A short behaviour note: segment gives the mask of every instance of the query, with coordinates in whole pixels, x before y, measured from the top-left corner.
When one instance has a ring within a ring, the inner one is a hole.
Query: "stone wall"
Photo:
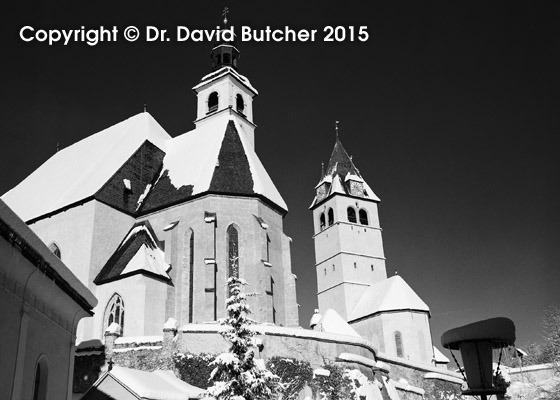
[[[257,356],[265,361],[277,356],[307,361],[313,369],[322,368],[326,365],[336,365],[349,370],[357,369],[371,381],[380,387],[384,399],[395,399],[391,392],[398,393],[399,400],[444,399],[453,399],[460,395],[462,381],[461,376],[445,369],[414,363],[380,354],[371,343],[360,338],[296,328],[288,328],[271,325],[256,325],[255,329],[261,333],[259,337],[263,345]],[[189,324],[177,329],[176,325],[167,323],[162,336],[146,337],[127,337],[117,338],[113,335],[106,335],[104,350],[105,357],[97,359],[97,363],[111,360],[117,365],[146,370],[153,370],[159,368],[174,368],[172,357],[175,352],[198,354],[219,354],[228,350],[229,345],[219,333],[220,324]],[[78,377],[74,387],[82,389],[88,384]],[[108,367],[106,363],[99,368],[104,370]]]

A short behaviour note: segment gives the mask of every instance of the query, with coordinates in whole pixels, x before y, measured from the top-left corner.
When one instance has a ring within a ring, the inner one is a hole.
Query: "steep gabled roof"
[[[170,137],[151,115],[145,111],[86,138],[56,153],[14,188],[1,197],[25,222],[53,212],[94,195],[136,151],[146,140],[165,151],[165,143]]]
[[[154,277],[165,280],[170,280],[168,273],[171,266],[165,262],[164,253],[158,246],[156,236],[147,220],[134,225],[94,280],[95,284],[99,285],[130,276],[138,273]]]
[[[205,193],[212,193],[255,196],[263,199],[283,213],[287,212],[287,206],[272,181],[248,140],[242,126],[228,115],[216,116],[197,128],[175,138],[169,136],[149,113],[141,113],[72,145],[55,154],[21,183],[5,194],[3,198],[23,220],[31,221],[48,216],[93,198],[133,216],[138,216],[176,204]]]
[[[395,311],[413,311],[430,312],[429,308],[404,280],[401,276],[396,275],[379,282],[367,288],[348,317],[349,322],[364,318],[368,316],[384,312]]]
[[[316,324],[320,327],[317,330],[325,332],[338,334],[357,337],[361,337],[334,309],[327,309],[324,314],[319,320]]]
[[[310,207],[312,208],[335,193],[354,196],[362,197],[370,200],[381,201],[361,176],[359,171],[354,164],[351,158],[346,151],[337,135],[334,147],[332,152],[326,169],[318,184],[316,185],[316,189],[323,185],[326,185],[326,192],[320,198],[317,193]],[[351,180],[362,184],[363,188],[359,194],[355,193],[351,193],[348,183]]]
[[[255,152],[248,142],[242,126],[227,115],[217,116],[196,129],[174,138],[167,143],[167,150],[159,178],[149,189],[140,209],[141,214],[159,209],[167,205],[175,204],[206,192],[263,197],[282,210],[287,211],[287,206]]]

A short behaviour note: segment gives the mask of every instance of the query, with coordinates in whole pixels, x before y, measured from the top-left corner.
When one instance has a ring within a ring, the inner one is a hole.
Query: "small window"
[[[357,263],[355,261],[354,263],[354,269],[358,268],[357,267]]]
[[[353,207],[348,207],[347,212],[348,221],[351,223],[355,223],[357,222],[356,217],[356,212]]]
[[[360,224],[364,225],[368,225],[368,218],[367,213],[365,209],[360,209],[359,212],[359,216]]]
[[[321,231],[325,229],[325,224],[326,226],[325,219],[325,214],[323,213],[321,213],[320,218],[320,229]]]
[[[335,271],[335,264],[333,264],[332,267],[333,271]]]
[[[240,95],[242,94],[237,94],[236,97],[236,108],[239,113],[243,114],[244,110],[244,101],[242,96]]]
[[[324,271],[324,275],[327,275],[327,271],[325,267]]]
[[[217,54],[216,58],[217,60],[217,64],[221,64],[221,58],[222,60],[221,54]]]
[[[401,333],[398,331],[394,334],[396,349],[397,357],[399,357],[403,358],[404,356],[403,348],[402,337]]]
[[[49,250],[56,256],[60,259],[61,259],[61,251],[59,247],[56,243],[52,242],[49,246]]]
[[[332,208],[329,208],[328,213],[328,224],[329,226],[333,225],[334,221],[334,212]]]
[[[371,267],[371,271],[374,271],[374,266],[372,263]]]
[[[208,100],[208,113],[216,111],[218,108],[218,94],[217,92],[213,92],[209,95]]]
[[[271,241],[267,233],[266,238],[266,261],[269,262],[270,262],[270,245]]]
[[[224,53],[223,56],[223,60],[224,64],[229,64],[230,62],[230,54],[228,53]]]

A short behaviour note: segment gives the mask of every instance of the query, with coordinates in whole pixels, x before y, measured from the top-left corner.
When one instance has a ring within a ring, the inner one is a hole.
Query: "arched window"
[[[356,213],[353,207],[348,207],[347,209],[347,213],[348,221],[352,223],[356,223],[357,222],[356,217]]]
[[[230,277],[234,276],[238,278],[239,276],[239,264],[238,241],[238,232],[236,228],[232,225],[230,225],[227,230],[227,234],[228,258],[227,262],[228,268],[228,276]]]
[[[42,355],[39,359],[36,366],[34,385],[33,394],[33,400],[42,400],[46,399],[47,395],[48,364],[47,366],[46,356]]]
[[[193,280],[194,276],[194,233],[191,229],[191,233],[189,241],[189,323],[193,323],[193,300],[194,284]]]
[[[237,94],[236,97],[236,108],[238,112],[243,113],[244,111],[244,102],[243,98],[241,94]]]
[[[320,218],[320,229],[321,231],[325,229],[326,222],[325,221],[325,214],[323,213],[321,213]]]
[[[334,212],[332,208],[329,208],[328,213],[328,224],[329,226],[333,225],[334,221]]]
[[[224,64],[229,64],[230,62],[230,54],[228,53],[224,53],[223,56],[223,60]]]
[[[209,113],[217,110],[218,108],[218,94],[217,92],[213,92],[209,95],[208,100],[208,111]]]
[[[124,303],[120,295],[119,296],[116,292],[112,297],[108,303],[105,313],[105,317],[104,332],[114,321],[121,326],[121,332],[125,333],[124,332]]]
[[[359,216],[360,224],[364,225],[368,225],[368,218],[367,213],[365,209],[360,209],[359,212]]]
[[[56,256],[60,259],[61,259],[61,251],[58,245],[54,242],[52,242],[49,246],[49,250]]]
[[[397,357],[404,357],[403,347],[402,336],[400,332],[398,331],[396,331],[394,335]]]

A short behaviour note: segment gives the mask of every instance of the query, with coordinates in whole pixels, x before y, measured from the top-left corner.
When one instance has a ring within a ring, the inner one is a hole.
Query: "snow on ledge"
[[[394,383],[395,387],[400,390],[406,391],[407,392],[411,392],[424,396],[425,392],[425,390],[424,389],[409,385],[407,381],[403,379],[400,380]]]
[[[461,374],[439,368],[432,365],[418,362],[415,362],[401,358],[389,355],[385,353],[376,353],[376,358],[383,361],[388,362],[391,364],[400,365],[412,368],[429,373],[434,373],[449,377],[452,379],[458,379],[463,381]]]
[[[164,340],[162,336],[141,336],[135,337],[131,336],[129,337],[120,337],[115,340],[115,344],[130,344],[134,343],[139,344],[156,343],[160,343]]]
[[[464,382],[464,380],[460,378],[455,377],[445,374],[434,372],[429,372],[424,375],[425,380],[426,379],[435,379],[442,380],[454,383],[461,384],[461,386]]]
[[[132,351],[147,350],[161,350],[162,348],[162,346],[141,346],[137,347],[129,348],[124,348],[114,349],[113,352],[116,353],[123,353]]]
[[[342,353],[338,356],[337,361],[341,361],[361,364],[367,367],[370,367],[374,369],[377,369],[377,363],[375,360],[371,359],[358,355],[350,353]]]
[[[376,346],[370,342],[360,337],[351,336],[312,330],[300,328],[281,327],[274,325],[267,325],[257,324],[251,326],[257,333],[267,335],[300,338],[328,342],[343,343],[355,345],[368,349],[377,357],[378,350]],[[219,333],[221,326],[216,323],[210,323],[208,324],[187,324],[182,326],[179,330],[185,333],[189,332],[194,333]]]

